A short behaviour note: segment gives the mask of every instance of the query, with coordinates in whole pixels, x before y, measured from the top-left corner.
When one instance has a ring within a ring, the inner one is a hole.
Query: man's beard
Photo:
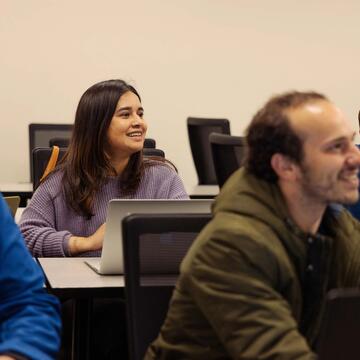
[[[319,177],[316,179],[314,179],[313,172],[306,164],[301,164],[300,167],[302,173],[302,177],[301,182],[302,190],[306,197],[313,200],[321,202],[325,205],[329,205],[330,203],[353,204],[358,201],[358,197],[354,198],[347,196],[346,190],[341,190],[341,182],[339,178],[340,173],[337,174],[336,177]]]

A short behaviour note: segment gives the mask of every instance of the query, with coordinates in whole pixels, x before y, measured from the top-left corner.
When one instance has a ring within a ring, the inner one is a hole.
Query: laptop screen
[[[122,219],[129,214],[164,213],[210,213],[213,199],[171,200],[132,200],[114,199],[109,202],[106,224],[105,236],[103,246],[101,260],[101,273],[108,274],[115,273],[123,273],[122,228],[121,230]]]

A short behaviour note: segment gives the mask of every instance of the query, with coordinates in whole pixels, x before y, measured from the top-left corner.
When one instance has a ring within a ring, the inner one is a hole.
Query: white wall
[[[93,83],[110,78],[122,78],[132,83],[140,92],[149,126],[148,136],[156,138],[158,145],[177,166],[186,185],[196,184],[196,175],[189,148],[186,127],[186,116],[226,117],[230,119],[233,134],[240,135],[255,111],[272,94],[291,89],[307,90],[312,89],[325,93],[341,107],[356,125],[357,113],[360,107],[359,91],[360,77],[360,3],[356,0],[343,1],[247,0],[137,0],[129,1],[113,0],[0,0],[0,117],[1,121],[0,142],[0,181],[27,181],[29,177],[27,126],[32,122],[73,122],[76,105],[82,93]]]

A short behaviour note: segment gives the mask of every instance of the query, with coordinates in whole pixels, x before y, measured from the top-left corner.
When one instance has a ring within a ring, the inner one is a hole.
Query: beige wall
[[[360,83],[360,3],[355,0],[346,1],[244,0],[148,0],[138,1],[102,0],[0,0],[0,105],[1,130],[0,135],[0,181],[25,181],[29,178],[27,125],[32,122],[72,122],[77,101],[86,88],[98,81],[113,78],[124,78],[137,87],[142,97],[149,126],[148,136],[156,138],[159,146],[177,166],[186,185],[196,184],[196,176],[189,148],[186,127],[186,116],[228,117],[231,121],[232,133],[238,135],[242,133],[253,113],[271,94],[290,89],[313,89],[325,93],[343,108],[356,127],[357,112],[360,107],[359,87]]]

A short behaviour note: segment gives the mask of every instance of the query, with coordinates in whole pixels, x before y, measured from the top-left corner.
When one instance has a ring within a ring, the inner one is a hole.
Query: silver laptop
[[[129,214],[142,213],[210,213],[213,199],[171,200],[130,200],[114,199],[109,202],[106,224],[105,234],[101,257],[96,259],[89,259],[84,262],[98,273],[104,275],[119,274],[123,274],[124,269],[123,262],[122,239],[122,232],[121,223],[123,218]]]

